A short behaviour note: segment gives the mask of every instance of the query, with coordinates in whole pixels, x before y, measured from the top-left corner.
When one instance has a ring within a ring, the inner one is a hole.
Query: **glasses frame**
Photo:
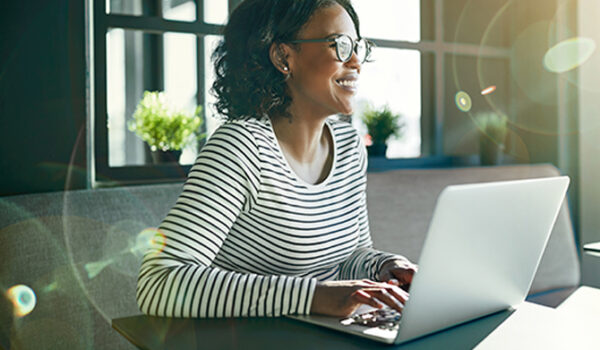
[[[342,62],[347,62],[351,59],[353,54],[358,54],[358,45],[360,41],[365,42],[366,48],[366,53],[364,59],[361,60],[360,63],[370,62],[369,57],[373,49],[376,45],[371,41],[364,38],[360,38],[356,40],[356,41],[346,34],[337,34],[336,36],[320,39],[301,39],[289,41],[289,43],[307,43],[330,42],[335,42],[336,54],[338,60]],[[338,41],[342,37],[346,37],[350,40],[352,47],[352,54],[345,60],[341,58],[340,51]]]

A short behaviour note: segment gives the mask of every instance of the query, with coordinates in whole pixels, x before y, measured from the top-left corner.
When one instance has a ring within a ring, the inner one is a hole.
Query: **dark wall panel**
[[[84,2],[79,0],[0,1],[0,195],[53,191],[85,187],[85,49]]]

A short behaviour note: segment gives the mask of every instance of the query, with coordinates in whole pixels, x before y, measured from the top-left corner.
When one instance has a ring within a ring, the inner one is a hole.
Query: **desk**
[[[273,349],[283,348],[287,350],[298,349],[389,349],[393,347],[358,337],[285,318],[190,319],[177,319],[153,317],[138,315],[113,320],[112,327],[141,349]],[[505,311],[489,316],[398,346],[402,349],[436,349],[440,348],[463,349],[503,349],[526,348],[561,349],[569,348],[586,349],[599,349],[597,333],[600,322],[600,289],[580,287],[564,302],[555,309],[528,302],[524,302],[516,311]]]

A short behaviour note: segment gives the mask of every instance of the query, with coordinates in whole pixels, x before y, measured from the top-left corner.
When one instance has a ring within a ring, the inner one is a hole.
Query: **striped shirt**
[[[155,237],[153,247],[145,254],[138,277],[137,302],[142,312],[151,315],[177,317],[204,317],[275,316],[290,314],[309,314],[316,281],[368,278],[376,281],[380,266],[386,261],[398,256],[372,249],[366,206],[366,152],[358,134],[350,124],[330,119],[326,123],[333,137],[334,147],[333,165],[327,178],[319,184],[308,184],[297,176],[287,162],[280,148],[269,118],[227,122],[217,129],[203,148],[189,174],[181,195],[160,226],[161,235]]]

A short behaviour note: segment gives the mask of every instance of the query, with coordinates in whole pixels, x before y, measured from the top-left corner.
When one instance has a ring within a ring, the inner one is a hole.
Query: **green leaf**
[[[371,107],[367,108],[362,117],[362,121],[366,125],[368,132],[374,144],[385,144],[391,136],[400,137],[402,134],[402,130],[404,126],[401,115],[393,113],[387,105],[379,109],[375,109]]]
[[[186,146],[191,144],[195,139],[199,140],[200,128],[203,123],[201,114],[202,106],[197,106],[193,115],[184,111],[173,108],[168,102],[164,93],[155,91],[145,91],[142,99],[138,104],[136,109],[133,115],[133,119],[128,122],[128,129],[133,132],[148,144],[152,150],[180,150]]]

